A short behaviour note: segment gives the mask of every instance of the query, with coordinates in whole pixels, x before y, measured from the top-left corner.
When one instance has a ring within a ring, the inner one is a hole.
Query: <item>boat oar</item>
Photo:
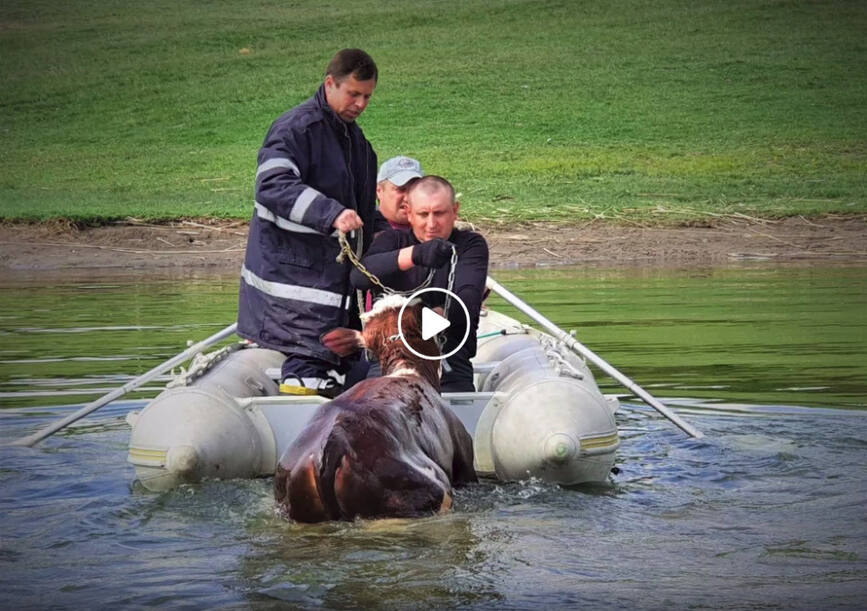
[[[593,352],[526,303],[489,276],[486,284],[505,300],[537,322],[549,332],[568,346],[592,362],[608,375],[617,381],[667,418],[686,433],[695,438],[703,438],[704,434],[680,418],[636,383]]]
[[[11,442],[9,445],[26,446],[32,446],[63,428],[157,377],[157,376],[189,359],[209,346],[235,333],[238,323],[234,323],[221,331],[190,347],[186,350],[157,366],[139,377],[112,391],[82,408],[74,413],[30,435]]]

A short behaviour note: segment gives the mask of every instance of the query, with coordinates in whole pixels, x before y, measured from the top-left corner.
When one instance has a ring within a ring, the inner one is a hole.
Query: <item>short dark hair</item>
[[[339,85],[347,76],[353,75],[358,81],[374,80],[378,80],[378,71],[375,63],[371,56],[361,49],[342,49],[336,53],[329,63],[326,70],[326,76],[331,75]]]
[[[409,196],[417,190],[419,190],[430,195],[441,190],[447,191],[453,205],[455,202],[455,191],[451,183],[441,176],[431,174],[414,180],[409,189]]]

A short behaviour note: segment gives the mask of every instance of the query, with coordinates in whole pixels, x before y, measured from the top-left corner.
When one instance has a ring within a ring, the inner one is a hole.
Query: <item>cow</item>
[[[451,510],[453,502],[453,487],[476,481],[472,439],[456,415],[445,405],[439,394],[440,361],[421,358],[410,350],[398,334],[398,318],[402,306],[401,330],[406,341],[423,355],[440,355],[435,340],[421,340],[421,302],[394,295],[381,299],[365,316],[364,332],[341,328],[323,334],[322,342],[342,357],[360,348],[368,350],[381,364],[382,376],[365,379],[327,403],[322,404],[280,459],[275,476],[275,497],[280,513],[291,520],[308,523],[337,520],[418,517]]]

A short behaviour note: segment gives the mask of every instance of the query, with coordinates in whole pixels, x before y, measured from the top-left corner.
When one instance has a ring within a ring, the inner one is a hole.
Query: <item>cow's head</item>
[[[439,388],[440,361],[422,358],[408,348],[407,344],[420,354],[431,357],[439,356],[440,351],[435,339],[422,340],[421,326],[423,303],[417,299],[410,302],[405,296],[391,295],[377,301],[371,310],[363,315],[365,327],[363,332],[342,328],[335,329],[322,335],[322,343],[340,356],[346,356],[360,349],[367,349],[379,362],[384,376],[401,368],[412,369],[428,380],[435,388]],[[401,331],[406,344],[400,339]],[[400,331],[397,325],[400,316]],[[402,318],[400,313],[403,307]]]

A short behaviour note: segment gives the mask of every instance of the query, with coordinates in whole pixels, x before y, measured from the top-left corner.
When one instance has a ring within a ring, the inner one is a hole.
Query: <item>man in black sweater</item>
[[[454,189],[448,181],[438,176],[430,175],[415,181],[408,194],[408,218],[412,231],[387,230],[377,236],[362,260],[363,265],[384,284],[397,291],[410,291],[422,285],[432,269],[433,275],[429,286],[451,290],[465,305],[469,314],[470,332],[466,341],[455,354],[447,358],[441,381],[441,392],[474,391],[471,359],[476,353],[476,333],[488,269],[488,245],[479,233],[454,229],[460,205],[455,199]],[[458,346],[466,331],[467,322],[460,304],[452,303],[446,315],[449,321],[443,353],[447,354]],[[365,275],[353,268],[351,279],[353,285],[360,290],[378,290]],[[445,296],[442,292],[426,292],[421,296],[426,306],[443,308]],[[453,285],[449,287],[453,246],[457,254]]]

